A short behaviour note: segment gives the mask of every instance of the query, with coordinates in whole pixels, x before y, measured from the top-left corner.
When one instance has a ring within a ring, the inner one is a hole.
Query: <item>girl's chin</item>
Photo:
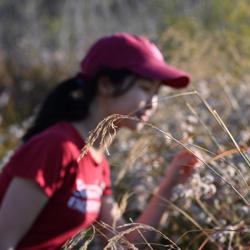
[[[141,120],[127,119],[122,119],[124,120],[120,120],[119,123],[115,124],[120,128],[124,128],[128,129],[132,131],[140,131],[145,125],[146,121]]]
[[[123,127],[128,129],[132,131],[140,131],[145,125],[145,123],[143,122],[134,121],[130,121],[125,125],[124,123],[125,127],[124,125]]]
[[[136,131],[139,131],[143,129],[145,125],[145,123],[144,122],[140,122],[137,124]]]

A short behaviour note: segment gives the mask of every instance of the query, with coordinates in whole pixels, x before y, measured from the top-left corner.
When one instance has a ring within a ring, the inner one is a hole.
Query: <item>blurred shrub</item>
[[[234,76],[240,76],[248,73],[250,62],[250,32],[249,28],[250,18],[250,1],[242,0],[236,2],[231,0],[221,1],[210,0],[208,1],[194,1],[193,8],[185,9],[180,8],[181,1],[175,1],[170,10],[166,15],[165,20],[169,27],[161,37],[161,41],[166,51],[166,56],[175,61],[181,64],[186,64],[186,68],[196,77],[202,72],[204,67],[204,74],[200,77],[209,76],[213,76],[217,73],[229,73]],[[178,19],[174,14],[178,9]]]
[[[3,156],[17,146],[21,135],[28,125],[32,116],[48,89],[59,81],[75,73],[79,59],[88,45],[99,36],[119,30],[145,34],[154,39],[161,47],[168,61],[192,73],[194,81],[192,87],[196,89],[212,108],[217,111],[240,146],[247,148],[250,140],[249,126],[250,112],[249,92],[250,40],[250,2],[246,0],[213,0],[201,1],[197,0],[115,1],[67,1],[24,1],[4,0],[0,3],[1,37],[0,48],[0,164],[5,161]],[[193,94],[182,97],[170,98],[165,97],[172,94],[171,90],[163,90],[159,109],[153,121],[163,130],[169,133],[188,146],[197,146],[203,154],[206,162],[219,173],[220,177],[213,172],[210,167],[204,166],[186,186],[178,187],[174,193],[174,204],[189,215],[204,229],[208,229],[209,236],[214,240],[206,243],[207,236],[198,229],[175,207],[171,206],[171,214],[162,224],[164,233],[175,241],[180,237],[178,244],[185,249],[198,249],[204,243],[204,249],[228,249],[249,249],[249,219],[250,211],[244,200],[235,191],[232,186],[249,201],[249,191],[250,179],[249,168],[236,151],[229,151],[235,148],[232,142],[198,96]],[[129,194],[129,202],[125,212],[127,218],[136,218],[142,211],[171,158],[180,148],[177,144],[147,127],[141,134],[132,135],[126,132],[120,134],[110,151],[113,168],[113,176],[117,200],[122,199],[125,193]],[[223,152],[227,154],[217,160],[212,160]],[[223,177],[230,183],[225,184]],[[163,240],[158,241],[167,244]]]

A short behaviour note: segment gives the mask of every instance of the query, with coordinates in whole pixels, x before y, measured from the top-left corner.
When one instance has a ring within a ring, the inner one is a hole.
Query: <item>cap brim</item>
[[[183,71],[173,67],[167,64],[163,61],[159,61],[155,62],[151,61],[152,62],[148,62],[145,64],[141,64],[136,66],[133,66],[133,71],[138,74],[142,76],[161,81],[163,85],[166,85],[175,88],[183,88],[187,86],[190,83],[191,79],[191,75]]]

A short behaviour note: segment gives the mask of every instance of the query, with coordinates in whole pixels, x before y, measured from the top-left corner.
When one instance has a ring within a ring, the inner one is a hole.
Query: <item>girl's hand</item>
[[[184,150],[180,152],[174,157],[166,171],[165,177],[168,184],[172,186],[185,183],[192,174],[194,172],[194,168],[197,167],[199,162],[197,157],[192,153],[186,150]]]

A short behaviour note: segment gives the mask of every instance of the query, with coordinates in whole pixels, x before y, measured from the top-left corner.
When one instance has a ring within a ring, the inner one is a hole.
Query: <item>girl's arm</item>
[[[171,195],[173,187],[177,184],[186,182],[192,173],[194,167],[197,163],[197,158],[192,154],[187,151],[182,151],[181,153],[177,154],[167,169],[165,177],[160,184],[157,189],[144,211],[141,215],[134,223],[140,223],[152,226],[152,227],[157,228],[164,213],[166,211],[167,205],[161,198],[169,199]],[[104,198],[103,203],[100,220],[111,226],[114,222],[119,211],[116,204],[112,198],[112,197]],[[125,236],[131,243],[145,242],[139,233],[136,230]],[[143,237],[149,242],[153,240],[155,235],[152,231],[146,230],[148,231],[143,231]],[[124,224],[123,218],[119,218],[116,222],[116,226]],[[105,230],[106,233],[110,238],[118,233],[111,233],[111,230]]]
[[[6,250],[15,249],[16,246],[21,239],[24,235],[29,229],[38,215],[49,199],[39,186],[34,182],[30,180],[21,178],[15,177],[12,181],[6,193],[1,205],[0,212],[0,250]]]

